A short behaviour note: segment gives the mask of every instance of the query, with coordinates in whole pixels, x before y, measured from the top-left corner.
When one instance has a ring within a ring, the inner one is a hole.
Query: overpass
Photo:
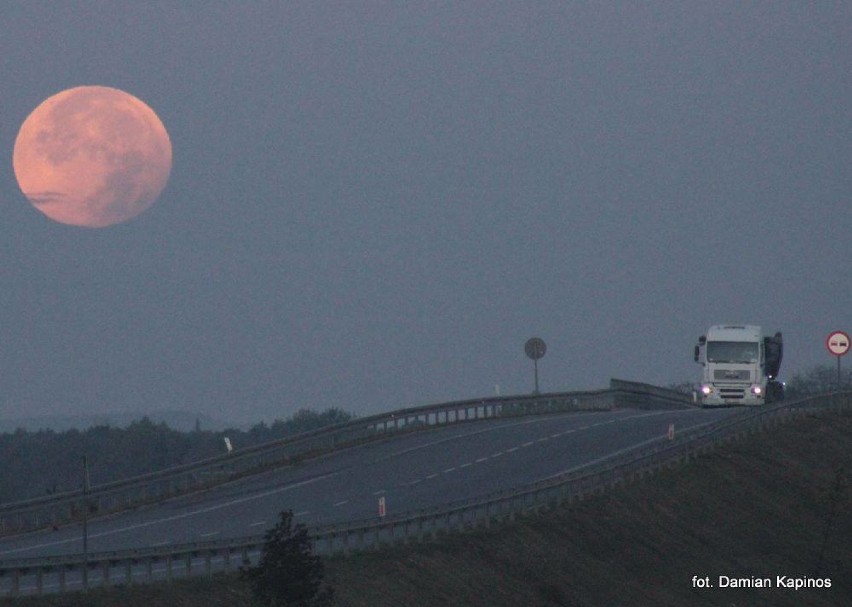
[[[683,459],[735,437],[813,409],[850,407],[848,395],[834,395],[759,409],[700,410],[689,406],[689,399],[651,386],[614,381],[609,391],[469,401],[399,411],[358,421],[361,428],[371,428],[367,440],[336,441],[334,448],[296,464],[293,460],[240,476],[226,476],[227,481],[91,522],[88,555],[80,554],[82,540],[79,525],[3,538],[0,542],[0,593],[8,595],[79,588],[83,585],[161,579],[227,569],[259,553],[263,530],[275,523],[278,511],[290,508],[311,531],[318,552],[328,554],[375,548],[386,543],[418,540],[461,529],[492,524],[523,513],[569,501]],[[378,501],[384,498],[387,516],[378,517]],[[340,427],[326,431],[339,437]]]

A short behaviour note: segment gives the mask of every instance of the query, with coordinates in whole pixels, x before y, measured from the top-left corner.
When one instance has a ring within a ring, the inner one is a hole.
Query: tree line
[[[271,424],[260,423],[247,430],[231,429],[215,432],[201,430],[197,425],[194,432],[180,432],[163,423],[155,424],[146,417],[125,427],[96,426],[83,431],[75,429],[61,432],[46,430],[30,432],[21,429],[0,435],[0,503],[16,502],[49,494],[77,490],[82,487],[82,458],[87,457],[91,485],[97,485],[212,457],[226,452],[225,436],[236,450],[354,419],[353,415],[336,408],[331,408],[321,412],[303,409],[286,419],[277,420]]]

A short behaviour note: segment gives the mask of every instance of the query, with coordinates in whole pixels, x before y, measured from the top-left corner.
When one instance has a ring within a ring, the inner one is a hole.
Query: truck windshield
[[[759,346],[757,342],[739,342],[707,341],[707,358],[708,362],[721,363],[754,363],[758,361]]]

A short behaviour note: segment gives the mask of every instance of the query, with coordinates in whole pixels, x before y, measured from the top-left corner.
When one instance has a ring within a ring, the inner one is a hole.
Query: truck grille
[[[751,377],[751,374],[749,370],[728,370],[716,369],[714,372],[714,380],[731,380],[750,381]]]
[[[724,399],[743,399],[745,396],[745,388],[723,388],[719,388],[719,392],[720,396]]]

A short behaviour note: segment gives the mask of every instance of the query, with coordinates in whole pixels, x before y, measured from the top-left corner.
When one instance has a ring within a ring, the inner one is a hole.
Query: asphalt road
[[[276,522],[280,510],[291,509],[297,521],[309,525],[347,522],[378,517],[378,500],[384,496],[388,514],[423,510],[542,480],[665,435],[671,423],[678,431],[702,425],[736,413],[737,409],[650,411],[627,410],[576,413],[480,421],[439,428],[349,449],[292,467],[279,469],[197,494],[178,498],[162,504],[89,522],[89,552],[111,551],[261,534]],[[82,552],[82,527],[78,525],[0,540],[0,559],[38,557]]]

